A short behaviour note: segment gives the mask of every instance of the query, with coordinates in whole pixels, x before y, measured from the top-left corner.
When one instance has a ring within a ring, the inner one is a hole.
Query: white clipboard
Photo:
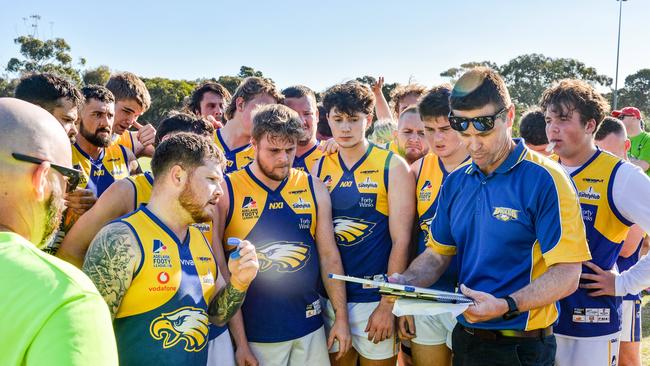
[[[337,280],[362,284],[378,288],[381,294],[396,296],[401,298],[418,299],[441,303],[460,304],[473,304],[473,300],[462,294],[448,292],[413,286],[377,281],[361,278],[349,276],[333,274],[329,273],[328,277]]]

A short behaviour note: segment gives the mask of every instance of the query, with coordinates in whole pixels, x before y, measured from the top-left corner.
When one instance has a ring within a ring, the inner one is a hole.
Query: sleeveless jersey
[[[78,188],[90,189],[98,198],[114,181],[127,178],[130,174],[128,166],[128,158],[125,148],[120,145],[112,145],[102,150],[96,161],[82,150],[76,142],[72,147],[72,163],[74,167],[82,171]]]
[[[392,140],[384,145],[383,148],[394,153],[395,154],[399,156],[401,156],[401,153],[400,155],[398,144],[396,140]]]
[[[271,190],[254,176],[249,166],[227,176],[226,181],[230,199],[230,206],[226,221],[224,239],[232,237],[248,240],[255,245],[260,265],[258,275],[250,286],[242,308],[248,340],[254,342],[272,343],[296,339],[315,331],[323,325],[318,289],[320,282],[318,253],[315,243],[317,208],[311,175],[292,168],[289,175],[275,190]]]
[[[208,320],[207,307],[214,292],[217,273],[216,263],[209,244],[196,228],[190,227],[183,242],[153,214],[144,206],[132,214],[118,220],[128,226],[137,238],[142,254],[142,259],[123,298],[114,320],[114,327],[121,365],[207,365],[207,343],[215,336],[214,327]]]
[[[417,196],[418,232],[418,255],[425,251],[429,235],[431,222],[436,212],[438,197],[441,187],[449,173],[448,173],[439,157],[432,153],[429,153],[423,158],[417,178],[416,187]],[[445,291],[454,292],[458,279],[458,272],[456,256],[452,256],[451,262],[445,272],[431,288]],[[462,162],[461,166],[467,164]]]
[[[216,130],[215,135],[214,142],[224,153],[226,160],[226,167],[224,173],[230,173],[239,170],[248,165],[255,159],[255,151],[251,143],[232,150],[227,146],[221,135],[221,130]]]
[[[640,257],[640,253],[642,246],[644,238],[643,237],[640,241],[636,250],[632,255],[626,258],[622,257],[618,257],[616,264],[618,268],[619,274],[626,270],[630,268],[639,261]],[[623,300],[641,300],[641,293],[635,294],[627,294],[623,296]]]
[[[134,210],[137,210],[142,205],[146,205],[150,199],[154,178],[151,172],[146,172],[144,173],[127,177],[127,180],[134,186]],[[190,224],[202,232],[208,241],[208,243],[212,243],[212,221],[202,223],[198,223]],[[224,326],[223,330],[225,330]]]
[[[613,268],[621,250],[623,241],[626,237],[632,223],[623,217],[614,205],[612,198],[612,191],[614,179],[617,171],[622,163],[621,159],[599,149],[590,160],[570,175],[577,189],[586,231],[586,235],[593,262],[605,271]],[[558,334],[579,337],[590,337],[608,335],[618,332],[621,328],[621,297],[606,296],[590,297],[587,290],[578,287],[576,292],[560,301],[560,315],[558,325],[554,328]],[[594,273],[588,267],[582,266],[583,273]]]
[[[125,131],[124,131],[122,135],[116,136],[114,134],[112,145],[120,145],[129,150],[135,155],[135,147],[133,134],[131,131],[127,130]]]
[[[336,240],[341,256],[345,273],[351,276],[382,280],[387,271],[388,261],[392,245],[389,229],[388,210],[388,187],[390,163],[393,153],[378,147],[371,143],[363,157],[350,169],[346,167],[338,153],[327,155],[321,159],[317,173],[330,192],[332,204],[333,221]],[[346,283],[347,301],[360,303],[380,301],[380,295],[376,288],[363,288],[361,284]]]
[[[324,154],[319,148],[319,144],[317,144],[309,150],[300,157],[296,155],[292,167],[299,170],[309,173],[314,165],[315,165]]]

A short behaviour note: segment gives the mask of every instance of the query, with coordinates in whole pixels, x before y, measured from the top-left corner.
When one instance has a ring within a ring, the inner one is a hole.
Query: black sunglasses
[[[76,169],[69,168],[59,165],[50,162],[50,166],[55,170],[67,178],[67,185],[68,183],[67,192],[71,191],[75,189],[79,183],[82,172]],[[46,160],[18,153],[12,153],[13,158],[19,161],[27,162],[35,164],[41,164],[46,161]]]
[[[482,116],[469,118],[456,116],[453,115],[453,112],[450,112],[448,117],[450,124],[451,128],[457,131],[461,132],[466,131],[471,123],[477,131],[482,132],[488,131],[494,128],[495,122],[500,116],[510,108],[508,107],[504,107],[492,116]]]

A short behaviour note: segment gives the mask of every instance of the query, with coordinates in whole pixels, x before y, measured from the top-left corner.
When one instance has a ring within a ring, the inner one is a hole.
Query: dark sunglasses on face
[[[448,117],[450,124],[451,128],[457,131],[461,132],[466,131],[471,123],[477,131],[482,132],[488,131],[494,128],[495,120],[499,118],[503,113],[508,111],[509,107],[504,107],[493,115],[491,116],[482,116],[469,118],[456,116],[453,115],[453,112],[450,112]]]
[[[67,192],[73,191],[77,186],[79,182],[81,174],[81,171],[74,169],[55,164],[50,162],[50,167],[55,170],[61,174],[66,178],[67,184]],[[39,165],[46,161],[46,160],[18,153],[12,153],[13,158],[19,161],[27,162]]]

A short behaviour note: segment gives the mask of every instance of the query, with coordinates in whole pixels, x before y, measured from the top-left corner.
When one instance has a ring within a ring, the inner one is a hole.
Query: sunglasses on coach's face
[[[75,189],[80,181],[81,171],[74,169],[55,164],[50,162],[50,167],[58,172],[63,175],[66,179],[67,187],[66,191],[69,192]],[[19,161],[27,162],[39,165],[48,160],[46,160],[18,153],[12,153],[13,158]]]
[[[482,132],[488,131],[494,128],[495,122],[500,116],[510,108],[508,107],[504,107],[492,116],[482,116],[469,118],[456,116],[453,115],[453,112],[450,112],[448,116],[451,128],[457,131],[461,132],[466,131],[471,123],[477,131]]]

